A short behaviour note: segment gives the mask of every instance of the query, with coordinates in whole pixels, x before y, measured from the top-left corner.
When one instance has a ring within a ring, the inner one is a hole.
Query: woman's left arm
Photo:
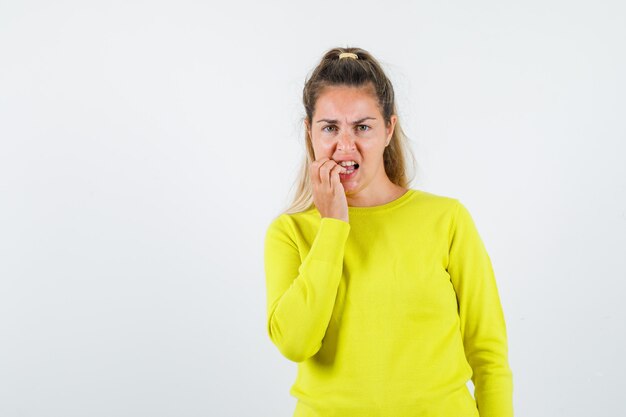
[[[469,212],[460,201],[456,199],[456,206],[450,231],[450,242],[448,272],[457,295],[461,330],[466,357],[473,371],[474,396],[481,417],[513,417],[512,394],[513,390],[512,373],[508,361],[508,350],[505,320],[490,258]]]

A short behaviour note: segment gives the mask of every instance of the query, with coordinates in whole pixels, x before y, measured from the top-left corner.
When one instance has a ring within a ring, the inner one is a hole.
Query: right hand
[[[312,162],[309,169],[313,191],[313,197],[314,203],[322,217],[330,217],[349,222],[348,211],[348,206],[344,188],[339,176],[339,172],[344,172],[346,169],[328,157],[324,157]]]

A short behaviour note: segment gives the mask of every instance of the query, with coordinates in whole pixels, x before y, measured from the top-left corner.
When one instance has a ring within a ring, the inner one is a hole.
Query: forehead
[[[316,116],[324,118],[327,117],[359,117],[380,115],[379,111],[377,99],[371,88],[365,87],[343,86],[327,86],[321,92],[317,99],[315,111]]]

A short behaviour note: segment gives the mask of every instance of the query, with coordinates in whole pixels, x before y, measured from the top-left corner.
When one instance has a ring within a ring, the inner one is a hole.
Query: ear
[[[393,114],[390,118],[390,122],[389,122],[386,130],[387,136],[386,145],[384,146],[388,146],[390,142],[394,132],[396,123],[397,121],[397,116]]]

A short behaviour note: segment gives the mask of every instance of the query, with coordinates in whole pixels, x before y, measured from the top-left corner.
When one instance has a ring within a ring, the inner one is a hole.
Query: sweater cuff
[[[332,262],[330,263],[339,262],[343,260],[345,244],[349,235],[351,224],[342,220],[330,217],[323,217],[320,222],[319,229],[310,251],[311,259],[321,261]]]

